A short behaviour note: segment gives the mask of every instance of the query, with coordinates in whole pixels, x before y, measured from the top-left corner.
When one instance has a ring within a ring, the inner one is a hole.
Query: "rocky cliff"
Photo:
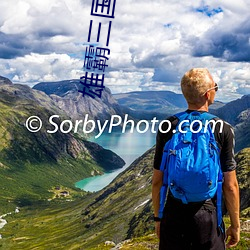
[[[110,119],[111,115],[117,114],[122,116],[123,114],[118,103],[111,94],[110,90],[106,87],[102,93],[102,98],[96,98],[94,99],[88,96],[83,97],[81,93],[78,92],[79,86],[79,80],[67,80],[69,81],[52,82],[40,83],[34,86],[33,89],[39,90],[44,92],[50,96],[60,109],[62,109],[67,115],[73,119],[82,119],[87,114],[89,115],[89,119],[104,121],[107,119]]]

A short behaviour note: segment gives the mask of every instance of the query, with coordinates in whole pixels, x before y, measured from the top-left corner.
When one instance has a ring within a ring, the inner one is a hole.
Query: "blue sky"
[[[240,97],[244,94],[250,94],[250,4],[249,0],[227,1],[213,0],[209,1],[143,0],[125,0],[116,2],[115,19],[113,19],[109,46],[110,52],[109,66],[105,78],[105,86],[109,87],[113,93],[146,90],[171,90],[180,93],[179,83],[182,76],[189,69],[195,67],[207,67],[220,87],[218,99],[224,101],[229,101]],[[0,2],[0,75],[7,77],[15,83],[27,84],[31,86],[42,81],[55,81],[75,78],[79,78],[83,73],[84,55],[87,39],[90,20],[93,19],[93,30],[97,29],[98,22],[102,22],[102,31],[105,32],[109,19],[90,16],[92,0],[9,0]],[[99,46],[104,46],[104,40],[101,39]]]

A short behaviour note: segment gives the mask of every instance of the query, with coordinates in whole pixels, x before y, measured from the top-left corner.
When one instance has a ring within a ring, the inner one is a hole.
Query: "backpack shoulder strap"
[[[202,117],[206,120],[210,120],[216,118],[217,118],[217,116],[212,114],[208,112],[204,112],[203,114],[202,112]]]
[[[222,225],[222,189],[223,175],[220,164],[219,167],[218,180],[217,193],[217,197],[216,201],[217,209],[217,225],[222,231],[222,232],[224,231]],[[218,117],[210,113],[206,112],[202,114],[204,119],[206,120],[210,120]]]
[[[183,120],[189,115],[187,111],[183,111],[185,112],[181,112],[174,115],[174,116],[178,118],[179,122]]]
[[[181,121],[184,120],[188,115],[192,113],[191,111],[191,113],[189,113],[186,111],[182,112],[181,112],[174,115],[174,116],[178,118],[180,122]],[[201,113],[202,117],[206,120],[210,120],[214,118],[218,118],[217,116],[212,114],[208,112],[203,112],[205,113]],[[193,111],[193,112],[197,112],[198,111]]]

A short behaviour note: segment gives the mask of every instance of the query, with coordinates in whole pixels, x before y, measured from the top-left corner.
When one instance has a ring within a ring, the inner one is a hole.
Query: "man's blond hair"
[[[213,80],[211,75],[209,71],[205,68],[193,68],[184,74],[181,81],[181,88],[184,96],[188,103],[192,104],[196,104],[202,102],[201,98],[208,89],[212,87],[213,83]]]

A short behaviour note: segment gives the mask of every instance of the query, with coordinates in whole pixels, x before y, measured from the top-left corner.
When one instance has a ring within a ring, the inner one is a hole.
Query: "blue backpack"
[[[210,126],[207,121],[217,117],[206,112],[204,113],[194,111],[190,113],[184,112],[175,115],[179,120],[179,121],[171,139],[165,144],[160,169],[163,173],[163,184],[160,191],[160,202],[159,217],[162,219],[166,196],[168,189],[169,189],[175,198],[179,199],[185,204],[192,202],[200,202],[214,197],[217,191],[217,214],[218,226],[221,227],[222,217],[221,209],[222,189],[222,181],[223,177],[220,164],[220,159],[219,150],[214,135]]]

